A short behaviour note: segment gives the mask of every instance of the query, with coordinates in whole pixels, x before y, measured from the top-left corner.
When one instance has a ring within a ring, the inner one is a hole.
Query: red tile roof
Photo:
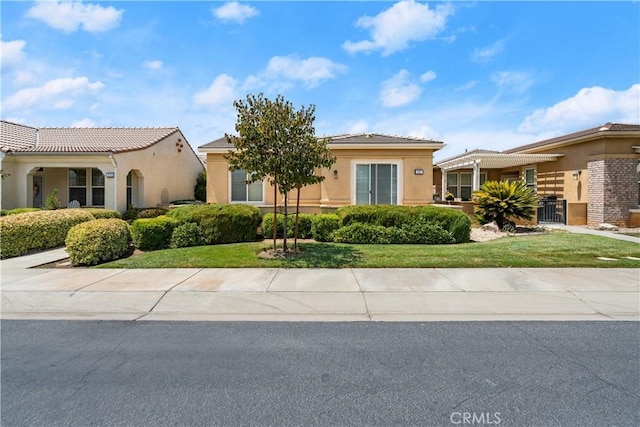
[[[180,130],[176,127],[164,128],[35,128],[4,121],[0,121],[0,151],[23,152],[72,153],[88,153],[106,152],[113,153],[138,150],[146,148]]]

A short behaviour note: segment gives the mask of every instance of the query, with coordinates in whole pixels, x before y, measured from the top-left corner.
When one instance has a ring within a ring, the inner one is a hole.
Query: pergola
[[[456,170],[472,168],[473,172],[472,191],[478,190],[480,186],[480,171],[481,167],[485,169],[501,169],[545,162],[554,161],[564,154],[536,154],[514,153],[504,153],[478,150],[460,155],[437,163],[437,166],[441,168],[442,172],[442,188],[445,189],[447,181],[447,172]]]

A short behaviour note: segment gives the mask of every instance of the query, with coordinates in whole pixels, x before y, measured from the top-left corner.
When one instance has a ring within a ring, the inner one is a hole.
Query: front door
[[[398,204],[398,168],[397,164],[356,164],[356,204],[366,205],[387,204],[395,205]]]

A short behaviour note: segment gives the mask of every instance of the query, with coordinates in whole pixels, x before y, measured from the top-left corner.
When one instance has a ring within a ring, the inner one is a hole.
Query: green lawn
[[[304,253],[296,258],[282,259],[264,259],[257,256],[260,251],[271,246],[270,241],[184,248],[148,252],[102,265],[98,268],[253,268],[270,267],[301,268],[313,267],[324,268],[359,267],[381,268],[400,267],[618,267],[640,268],[640,261],[622,259],[627,256],[640,258],[640,245],[633,243],[595,236],[555,232],[550,234],[502,238],[482,243],[473,243],[454,245],[357,245],[326,243],[304,243],[300,245]],[[617,261],[601,261],[597,257],[617,258]]]

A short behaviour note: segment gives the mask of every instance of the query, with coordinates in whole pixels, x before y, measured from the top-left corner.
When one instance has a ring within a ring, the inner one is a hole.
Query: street
[[[525,426],[640,426],[640,322],[509,322],[351,323],[45,321],[2,320],[2,387],[1,426],[102,426],[319,425],[408,425],[431,426],[479,425]]]

